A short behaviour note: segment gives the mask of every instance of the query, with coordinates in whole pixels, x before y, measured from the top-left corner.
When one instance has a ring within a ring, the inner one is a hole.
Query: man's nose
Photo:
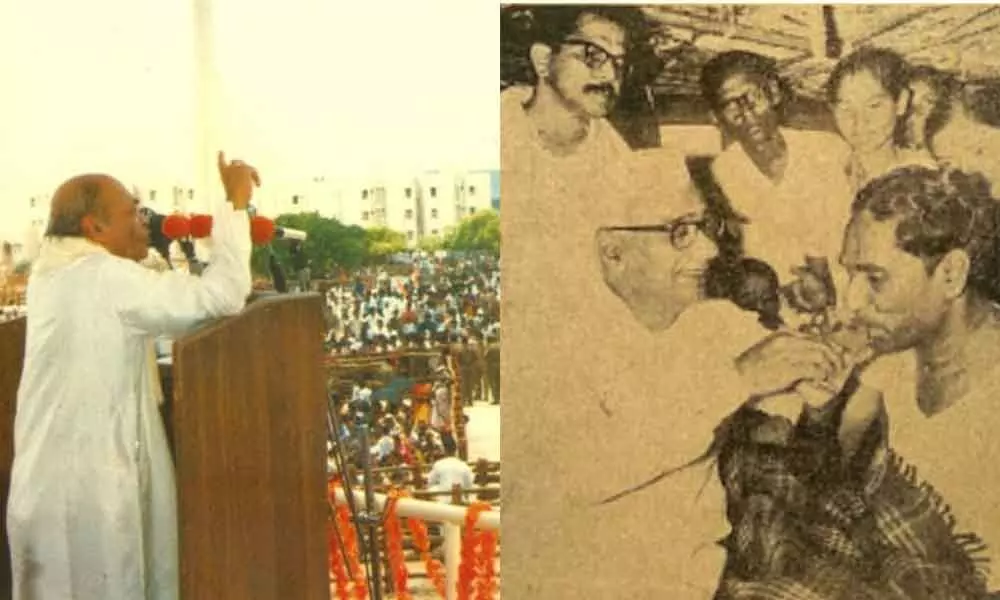
[[[846,292],[844,299],[845,308],[850,315],[854,316],[866,309],[870,304],[870,295],[864,284],[860,278],[852,275],[848,281]]]
[[[617,81],[619,76],[618,70],[615,66],[612,60],[607,60],[600,66],[593,70],[593,74],[598,81],[602,83],[611,83]]]

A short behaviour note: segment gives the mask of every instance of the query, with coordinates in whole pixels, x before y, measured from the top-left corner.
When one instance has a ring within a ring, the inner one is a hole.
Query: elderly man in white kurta
[[[156,335],[176,335],[206,319],[239,313],[251,289],[249,224],[246,208],[259,179],[254,169],[238,161],[227,163],[220,152],[218,169],[230,204],[221,203],[214,209],[212,263],[200,278],[177,272],[155,272],[137,264],[147,253],[148,232],[137,214],[137,201],[120,182],[106,175],[84,175],[67,180],[54,194],[47,236],[27,287],[28,322],[25,364],[17,400],[14,465],[7,517],[16,600],[54,599],[93,600],[129,599],[174,600],[179,592],[175,479],[164,427],[158,412],[159,386],[152,344]]]

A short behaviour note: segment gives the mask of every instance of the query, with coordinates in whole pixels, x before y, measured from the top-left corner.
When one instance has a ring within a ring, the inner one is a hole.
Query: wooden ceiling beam
[[[673,7],[647,7],[647,14],[656,21],[665,26],[691,30],[697,34],[708,35],[766,45],[807,53],[811,51],[810,39],[805,37],[738,23],[731,25],[697,15],[688,10],[679,11]]]

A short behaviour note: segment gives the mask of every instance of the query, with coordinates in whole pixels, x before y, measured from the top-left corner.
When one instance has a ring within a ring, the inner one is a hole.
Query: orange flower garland
[[[493,600],[498,589],[496,579],[496,566],[495,562],[498,545],[498,532],[494,531],[483,531],[480,533],[482,544],[482,569],[478,587],[476,600]]]
[[[330,568],[335,580],[337,600],[350,600],[349,591],[349,579],[346,568],[345,558],[341,550],[341,546],[337,531],[335,493],[339,486],[336,480],[331,480],[328,487],[329,497],[329,504],[332,509],[331,517],[328,522],[328,542],[330,557]]]
[[[475,526],[481,513],[491,510],[491,506],[484,502],[476,502],[470,506],[467,512],[464,526],[458,584],[458,600],[492,600],[495,587],[495,570],[494,566],[497,543],[497,537],[495,532],[480,531]]]
[[[387,555],[393,578],[395,592],[397,600],[411,600],[412,597],[408,589],[408,573],[406,567],[403,546],[403,535],[396,507],[399,497],[404,494],[397,490],[390,490],[384,521]]]
[[[443,570],[443,566],[440,561],[433,559],[430,553],[430,545],[427,527],[422,520],[414,518],[407,518],[407,526],[410,531],[417,549],[425,565],[427,573],[437,591],[442,597],[446,597],[446,587],[445,576]]]
[[[335,506],[335,512],[336,526],[341,536],[350,566],[350,572],[353,576],[353,586],[352,590],[355,600],[368,600],[368,590],[365,572],[362,568],[359,553],[357,534],[351,518],[349,508],[344,505],[336,505],[336,490],[341,487],[341,483],[335,479],[330,481],[328,488],[330,505]],[[337,570],[337,564],[343,567],[346,561],[342,555],[339,544],[332,529],[335,525],[331,522],[331,565],[334,569],[334,575],[337,580],[338,600],[347,600],[348,582],[350,578],[345,567],[342,574],[343,584],[340,580],[341,574]]]

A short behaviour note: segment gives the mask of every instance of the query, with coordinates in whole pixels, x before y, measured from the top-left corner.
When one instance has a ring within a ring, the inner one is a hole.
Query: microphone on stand
[[[179,215],[162,215],[147,207],[141,207],[140,214],[147,222],[150,239],[150,245],[165,261],[170,269],[174,268],[170,256],[169,247],[173,241],[187,237],[190,233],[190,225],[185,218]]]
[[[307,239],[307,234],[303,231],[276,225],[273,220],[256,214],[250,218],[251,237],[255,245],[266,245],[275,240],[285,239],[296,241],[303,241]],[[212,216],[204,214],[193,214],[190,218],[190,236],[197,239],[209,237],[212,229]]]
[[[148,224],[150,235],[150,247],[154,248],[166,261],[170,269],[174,269],[169,250],[172,242],[177,241],[189,264],[189,268],[192,274],[199,274],[205,265],[197,258],[194,241],[207,238],[211,235],[213,220],[212,215],[202,214],[193,214],[188,216],[179,214],[163,215],[146,206],[139,210]],[[276,225],[271,219],[258,215],[255,207],[249,207],[251,239],[256,246],[269,246],[273,240],[288,240],[296,251],[299,245],[308,238],[306,232]],[[276,291],[285,294],[288,290],[287,275],[273,249],[268,248],[268,267]]]

